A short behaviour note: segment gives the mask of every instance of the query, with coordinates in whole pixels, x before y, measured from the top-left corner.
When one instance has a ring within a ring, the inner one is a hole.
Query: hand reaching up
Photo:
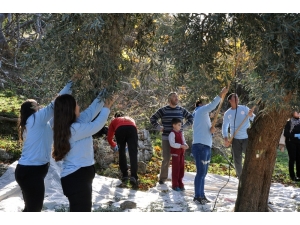
[[[109,108],[109,110],[118,97],[118,95],[114,95],[109,97],[105,100],[104,107],[105,107]]]

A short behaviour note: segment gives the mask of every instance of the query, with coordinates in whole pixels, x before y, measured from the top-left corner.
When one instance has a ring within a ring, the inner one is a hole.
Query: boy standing
[[[170,133],[169,135],[170,151],[172,158],[172,189],[176,191],[184,191],[185,189],[182,180],[184,176],[184,154],[185,150],[189,148],[189,147],[186,143],[183,133],[181,130],[182,121],[178,118],[173,118],[171,122],[173,129]]]

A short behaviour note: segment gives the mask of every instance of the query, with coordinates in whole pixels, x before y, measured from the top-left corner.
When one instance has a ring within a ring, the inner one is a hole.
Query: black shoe
[[[121,181],[123,182],[121,183],[127,183],[129,179],[129,177],[123,177]]]
[[[165,183],[163,182],[165,181],[159,180],[159,184],[161,184],[161,185]]]
[[[138,180],[133,177],[130,177],[130,184],[131,184],[133,188],[137,188],[138,186]]]
[[[290,177],[291,180],[295,182],[298,181],[300,181],[300,178],[298,177]]]
[[[205,199],[200,197],[195,198],[197,197],[194,197],[193,201],[198,204],[205,205],[206,203]]]
[[[205,203],[210,203],[211,201],[212,200],[207,199],[205,195],[203,199],[207,202]]]

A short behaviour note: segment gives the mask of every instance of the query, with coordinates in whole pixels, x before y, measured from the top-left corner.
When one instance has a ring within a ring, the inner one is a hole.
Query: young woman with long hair
[[[19,134],[19,138],[23,143],[22,153],[17,165],[15,172],[15,178],[20,187],[21,188],[25,205],[23,212],[40,212],[42,209],[45,191],[44,179],[46,176],[48,171],[51,154],[51,148],[53,140],[53,133],[50,121],[53,116],[54,100],[44,108],[40,108],[40,107],[36,100],[32,99],[28,99],[21,105],[19,123],[18,122]],[[68,93],[71,94],[72,81],[69,81],[65,87],[60,91],[59,95]]]
[[[95,176],[93,143],[92,136],[100,130],[105,124],[108,118],[113,100],[107,99],[104,103],[101,99],[101,92],[88,108],[84,111],[80,113],[80,109],[74,97],[70,95],[61,95],[56,99],[54,107],[54,126],[53,130],[54,134],[54,142],[52,156],[56,161],[62,160],[61,182],[64,195],[68,198],[69,202],[70,212],[90,212],[92,205],[92,183]]]

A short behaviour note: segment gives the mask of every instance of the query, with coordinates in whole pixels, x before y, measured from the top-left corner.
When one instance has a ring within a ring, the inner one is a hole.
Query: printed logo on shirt
[[[230,119],[232,116],[233,115],[228,115],[228,119]]]
[[[244,115],[245,113],[245,111],[241,111],[241,114]]]

